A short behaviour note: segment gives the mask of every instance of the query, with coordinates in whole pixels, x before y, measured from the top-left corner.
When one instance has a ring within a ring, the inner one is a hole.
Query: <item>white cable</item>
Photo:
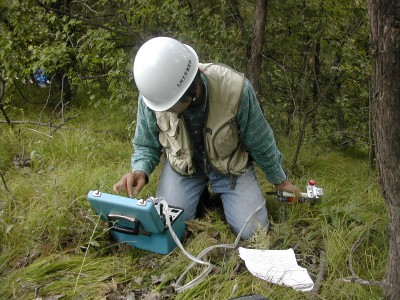
[[[213,249],[220,248],[234,249],[237,248],[239,242],[242,234],[244,230],[251,218],[265,205],[265,201],[247,218],[244,224],[238,234],[233,244],[222,244],[210,246],[206,248],[196,257],[195,257],[185,250],[178,237],[172,227],[169,215],[168,203],[162,198],[157,198],[162,200],[158,202],[163,205],[164,209],[164,213],[166,218],[166,223],[169,229],[174,240],[179,248],[183,251],[185,255],[193,261],[187,268],[179,278],[176,283],[175,291],[179,293],[197,284],[204,279],[206,275],[208,275],[215,266],[209,262],[201,260],[202,257]],[[208,266],[203,272],[203,273],[183,286],[181,286],[181,282],[192,267],[193,268],[197,263]]]

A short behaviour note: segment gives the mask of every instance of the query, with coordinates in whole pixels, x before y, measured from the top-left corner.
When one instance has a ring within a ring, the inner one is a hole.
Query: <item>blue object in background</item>
[[[48,78],[44,73],[43,70],[38,69],[40,70],[35,71],[33,75],[35,79],[39,85],[42,88],[46,86],[46,84],[50,82]]]

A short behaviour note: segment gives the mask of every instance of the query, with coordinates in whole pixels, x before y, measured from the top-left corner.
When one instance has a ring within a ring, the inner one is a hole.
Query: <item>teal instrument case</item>
[[[176,244],[167,225],[165,220],[166,216],[162,204],[157,203],[157,199],[149,198],[145,200],[104,193],[97,190],[92,190],[88,192],[87,198],[96,214],[100,216],[102,220],[108,222],[112,239],[118,242],[125,243],[133,247],[161,254],[167,254],[176,248]],[[185,223],[183,217],[183,209],[175,207],[168,207],[168,213],[171,223],[171,227],[181,241],[185,230]]]

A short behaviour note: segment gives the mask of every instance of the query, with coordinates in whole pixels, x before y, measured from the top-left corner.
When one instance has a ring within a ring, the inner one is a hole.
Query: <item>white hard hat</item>
[[[155,111],[164,111],[172,107],[184,94],[194,79],[198,70],[198,57],[195,51],[189,46],[169,37],[156,37],[143,44],[137,53],[134,63],[133,71],[136,84],[143,97],[144,101],[149,108]]]

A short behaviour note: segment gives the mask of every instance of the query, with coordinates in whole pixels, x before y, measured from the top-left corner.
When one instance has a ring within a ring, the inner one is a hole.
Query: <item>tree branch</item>
[[[23,121],[19,121],[21,120],[14,121],[10,120],[11,124],[30,124],[39,126],[43,126],[52,128],[56,128],[56,130],[63,126],[68,121],[76,118],[80,116],[83,113],[80,113],[74,116],[70,117],[69,117],[63,121],[63,122],[58,125],[54,125],[54,124],[50,122],[48,123],[36,121],[29,121],[31,120]],[[0,120],[0,123],[6,123],[6,121],[2,120]]]
[[[8,186],[7,185],[3,174],[1,170],[0,172],[0,176],[3,183],[4,188],[9,195],[13,202],[15,207],[18,207],[17,203],[15,199],[12,194],[8,188]]]
[[[365,232],[362,233],[353,246],[347,259],[349,268],[352,275],[353,276],[345,277],[347,278],[342,278],[341,280],[348,283],[357,283],[363,285],[373,286],[382,287],[383,285],[383,281],[367,280],[362,279],[359,277],[354,269],[353,264],[353,254],[360,245],[361,241],[364,236]]]
[[[38,0],[36,0],[39,6],[43,7],[46,11],[50,11],[63,15],[68,16],[69,18],[81,21],[85,24],[91,26],[104,29],[111,32],[124,36],[128,36],[129,37],[133,36],[140,39],[140,34],[136,32],[128,31],[122,31],[114,29],[108,26],[103,25],[95,22],[92,22],[85,18],[78,16],[66,11],[48,6]]]
[[[3,106],[3,105],[2,101],[5,95],[5,81],[0,75],[0,109],[5,119],[9,126],[11,123],[9,118]]]
[[[62,127],[65,123],[69,120],[73,119],[79,116],[80,114],[79,115],[72,117],[68,118],[60,125],[55,125],[49,122],[49,123],[40,122],[36,121],[24,120],[25,121],[17,120],[16,121],[10,120],[11,124],[30,124],[38,126],[42,126],[47,127],[60,129],[61,128],[65,130],[78,131],[85,131],[86,129],[81,128],[77,128]],[[92,132],[101,133],[115,133],[114,131],[110,130],[95,130]],[[0,124],[3,123],[3,124],[8,123],[4,120],[0,120]]]
[[[326,255],[326,251],[325,250],[321,250],[320,253],[320,270],[315,281],[314,287],[312,291],[313,293],[318,294],[322,286],[322,283],[325,277],[327,269]]]
[[[53,126],[54,130],[52,130],[52,134],[53,133],[59,129],[67,122],[70,120],[74,119],[80,116],[83,113],[80,113],[76,115],[71,117],[66,118],[64,121],[57,126]]]
[[[368,280],[364,280],[358,277],[355,277],[351,276],[349,277],[340,279],[343,281],[347,283],[356,283],[361,285],[372,286],[382,287],[383,286],[383,282],[381,281]]]

